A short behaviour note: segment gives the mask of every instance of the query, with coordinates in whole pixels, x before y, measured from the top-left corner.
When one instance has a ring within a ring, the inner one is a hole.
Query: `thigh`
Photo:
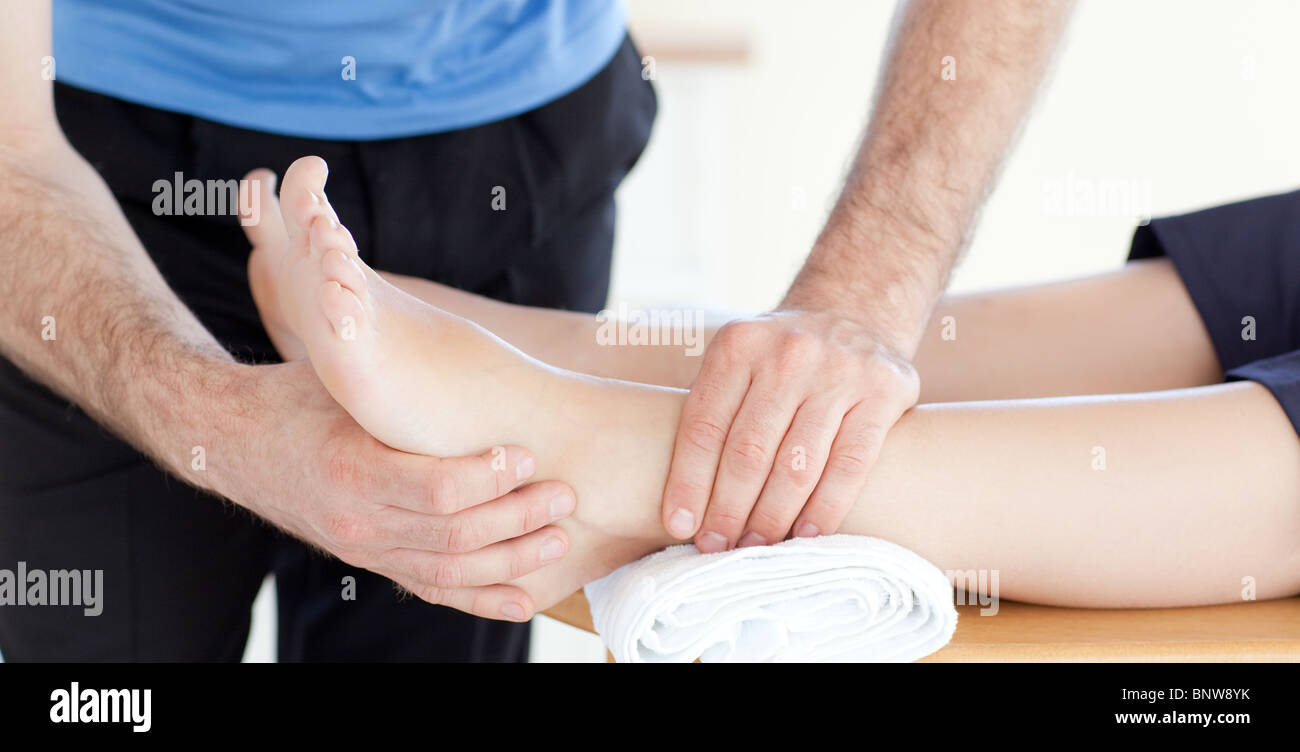
[[[646,145],[657,106],[651,84],[641,78],[640,55],[627,40],[606,67],[578,89],[542,107],[505,120],[451,132],[356,145],[374,218],[368,261],[377,270],[425,279],[506,302],[595,312],[605,304],[613,243],[613,194]]]
[[[936,308],[915,361],[922,383],[921,402],[937,402],[1153,391],[1207,385],[1223,380],[1213,344],[1193,302],[1172,263],[1163,259],[1131,262],[1117,271],[1083,279],[1021,288],[948,297]]]

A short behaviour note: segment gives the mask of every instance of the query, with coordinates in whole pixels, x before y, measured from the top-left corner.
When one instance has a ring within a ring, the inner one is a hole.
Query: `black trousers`
[[[418,276],[510,302],[595,312],[607,295],[615,209],[613,192],[644,148],[656,110],[655,93],[641,75],[640,56],[628,39],[606,68],[582,87],[537,110],[509,119],[458,131],[385,141],[331,142],[270,135],[144,107],[61,85],[55,86],[58,118],[71,143],[102,175],[168,283],[211,332],[240,360],[273,361],[277,357],[259,321],[246,282],[247,241],[233,216],[156,216],[151,208],[157,179],[233,180],[262,165],[281,174],[296,157],[317,153],[330,163],[329,196],[369,264],[377,269]],[[279,597],[279,657],[286,661],[519,661],[527,659],[528,627],[484,620],[399,595],[390,581],[312,551],[233,506],[169,478],[138,453],[5,361],[0,361],[0,569],[103,569],[102,615],[88,616],[76,606],[0,606],[0,648],[5,660],[238,661],[247,639],[251,604],[266,573],[275,571]],[[356,600],[341,599],[343,577],[356,577]],[[500,186],[505,191],[506,211],[492,210]]]

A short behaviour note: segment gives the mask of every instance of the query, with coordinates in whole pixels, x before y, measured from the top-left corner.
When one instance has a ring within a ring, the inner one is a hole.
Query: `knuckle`
[[[532,501],[522,507],[522,518],[519,533],[538,529],[550,521],[550,500],[545,494],[535,493]]]
[[[770,540],[779,540],[784,534],[788,528],[788,522],[772,510],[756,508],[749,518],[748,523],[751,529]]]
[[[460,495],[460,490],[453,475],[440,467],[434,474],[430,484],[429,505],[433,513],[441,515],[450,514],[459,509]]]
[[[756,322],[742,320],[730,323],[724,326],[715,337],[715,341],[720,345],[720,351],[728,361],[734,362],[747,359],[752,352],[761,346],[767,336],[766,327]]]
[[[368,536],[366,526],[356,517],[350,514],[339,513],[329,515],[325,521],[325,533],[329,539],[338,545],[350,547],[364,544]]]
[[[865,442],[855,442],[841,447],[834,452],[829,463],[829,469],[838,474],[852,476],[865,475],[869,469],[871,453],[871,445]]]
[[[706,502],[712,489],[711,485],[703,484],[695,481],[683,479],[674,479],[669,485],[666,491],[666,495],[674,497],[684,503],[692,500]]]
[[[450,595],[446,590],[433,586],[420,586],[409,590],[423,601],[436,605],[442,605],[450,602]]]
[[[442,549],[449,553],[467,553],[477,549],[478,536],[473,524],[467,520],[454,518],[447,522],[442,531]]]
[[[721,422],[708,417],[697,417],[684,424],[682,434],[686,442],[692,447],[703,452],[715,455],[720,454],[725,444],[727,435],[727,429]]]
[[[517,485],[516,481],[515,470],[518,466],[518,460],[508,460],[502,464],[501,469],[494,469],[493,460],[489,460],[484,471],[491,474],[494,493],[493,498],[499,498],[507,494]],[[510,468],[509,472],[505,468]]]
[[[818,337],[808,332],[800,330],[795,330],[786,333],[783,337],[781,351],[782,361],[798,367],[806,364],[818,357],[822,350],[822,342]]]
[[[725,507],[711,508],[709,514],[709,527],[715,529],[733,531],[740,529],[748,520],[747,510],[735,509]]]
[[[508,579],[512,580],[521,577],[531,571],[529,564],[529,559],[522,552],[518,552],[510,557],[508,567]]]
[[[362,464],[354,454],[348,452],[334,451],[329,454],[326,461],[327,475],[332,486],[348,489],[357,489],[362,487],[365,476]]]
[[[752,337],[752,326],[746,321],[734,321],[726,324],[721,328],[715,338],[718,343],[726,350],[741,346],[744,342]]]
[[[797,491],[802,492],[809,491],[815,485],[817,478],[816,468],[812,457],[807,457],[802,464],[791,461],[778,462],[775,471],[779,473],[779,478]]]
[[[425,579],[428,584],[434,588],[444,590],[451,590],[460,586],[463,579],[463,568],[459,559],[454,556],[440,556],[429,568],[428,575]]]
[[[868,365],[860,378],[869,392],[883,396],[891,394],[900,389],[904,389],[907,385],[901,375],[894,369],[885,365]]]
[[[487,607],[488,606],[486,594],[481,591],[472,595],[466,608],[468,613],[480,616],[486,616],[488,612]]]
[[[766,470],[770,461],[768,452],[760,437],[754,434],[747,433],[735,438],[727,447],[728,459],[733,469],[745,473],[757,473]]]

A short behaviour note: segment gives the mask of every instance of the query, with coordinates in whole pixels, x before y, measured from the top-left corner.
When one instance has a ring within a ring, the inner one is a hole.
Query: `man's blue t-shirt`
[[[261,131],[321,139],[358,140],[400,137],[467,127],[516,115],[558,98],[590,79],[613,57],[625,34],[625,15],[621,0],[367,0],[363,2],[313,2],[285,0],[54,0],[53,35],[56,79],[69,84],[140,104]]]

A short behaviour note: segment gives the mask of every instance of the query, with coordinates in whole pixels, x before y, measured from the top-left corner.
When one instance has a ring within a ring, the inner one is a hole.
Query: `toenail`
[[[669,532],[676,537],[684,539],[693,534],[695,530],[695,515],[689,510],[685,508],[678,508],[670,517],[668,525]]]
[[[724,536],[713,532],[703,534],[697,544],[697,548],[703,553],[713,553],[722,551],[726,549],[728,542]]]
[[[752,531],[745,534],[740,540],[737,547],[746,547],[764,545],[766,544],[766,540],[760,535]]]
[[[810,523],[804,523],[799,526],[795,533],[795,536],[804,538],[809,537],[817,537],[820,533],[819,529],[814,525]]]
[[[561,493],[552,498],[550,502],[550,512],[552,521],[566,517],[572,513],[576,505],[576,500],[569,494],[565,493]]]
[[[548,562],[560,558],[565,553],[565,546],[562,540],[556,537],[550,537],[541,546],[539,551],[541,562]]]

